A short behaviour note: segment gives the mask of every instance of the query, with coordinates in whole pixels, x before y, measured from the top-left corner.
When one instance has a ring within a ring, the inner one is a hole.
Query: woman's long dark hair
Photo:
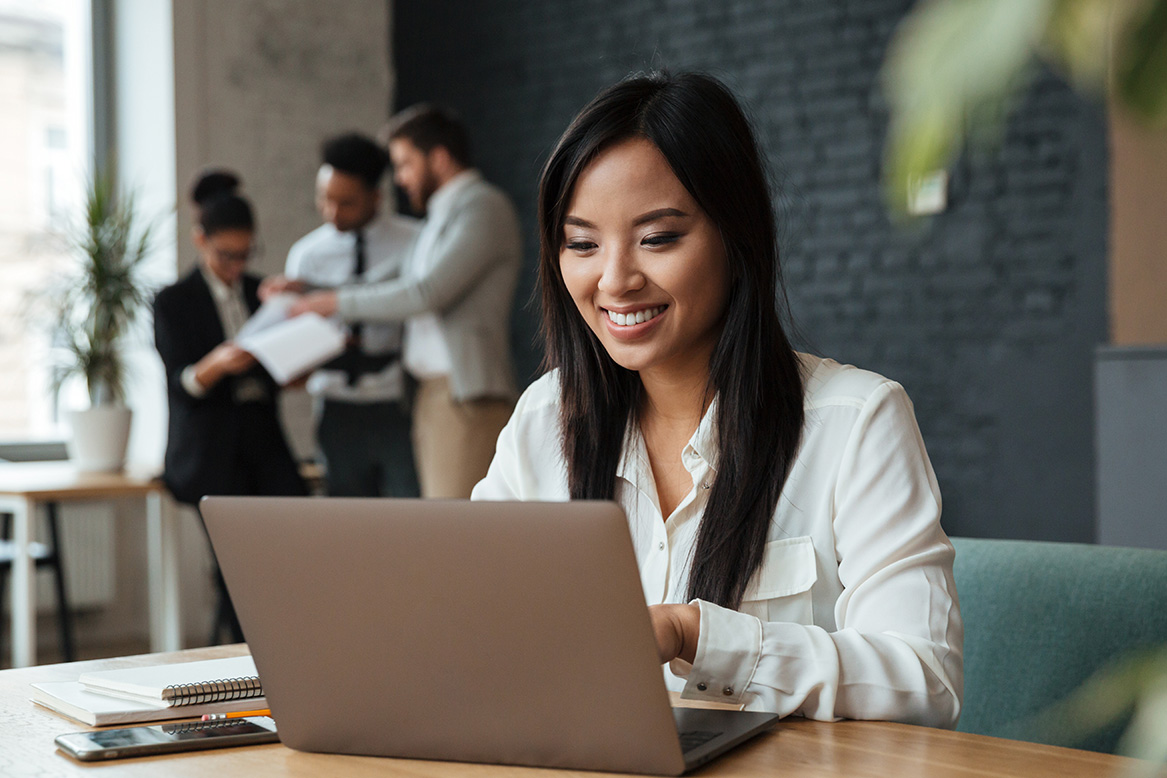
[[[738,608],[749,581],[761,563],[768,527],[799,445],[803,420],[803,386],[797,358],[781,325],[778,310],[780,281],[775,223],[763,159],[748,120],[727,88],[712,76],[694,73],[673,75],[657,73],[629,78],[599,93],[567,128],[544,168],[539,188],[540,286],[544,314],[545,368],[559,370],[562,406],[560,423],[572,499],[613,499],[616,474],[627,427],[635,419],[643,390],[638,375],[617,365],[583,321],[565,287],[559,262],[564,222],[578,176],[604,149],[635,136],[647,139],[659,149],[683,185],[720,231],[732,281],[723,328],[711,359],[708,395],[717,397],[718,470],[699,531],[690,573],[688,597]]]

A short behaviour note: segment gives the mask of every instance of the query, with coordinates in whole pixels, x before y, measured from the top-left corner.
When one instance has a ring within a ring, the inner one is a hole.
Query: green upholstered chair
[[[964,656],[964,703],[958,731],[1114,752],[1121,724],[1083,739],[1034,722],[1035,716],[1080,686],[1095,671],[1138,648],[1167,645],[1167,551],[1061,543],[953,538],[956,554],[954,573],[965,627]]]

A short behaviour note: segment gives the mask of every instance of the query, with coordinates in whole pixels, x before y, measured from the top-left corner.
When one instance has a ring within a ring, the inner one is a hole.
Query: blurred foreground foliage
[[[1043,64],[1053,68],[1080,92],[1100,99],[1108,95],[1128,114],[1150,128],[1167,129],[1167,0],[921,0],[901,23],[892,40],[881,76],[890,107],[890,124],[884,162],[884,189],[892,214],[904,216],[915,184],[934,171],[948,169],[970,140],[999,138],[1011,105],[1025,89]],[[1041,725],[1086,735],[1133,715],[1120,744],[1120,752],[1147,760],[1145,775],[1160,774],[1160,765],[1167,761],[1167,645],[1126,658],[1095,676],[1044,717]]]
[[[1048,64],[1084,93],[1101,96],[1109,92],[1133,117],[1149,126],[1167,128],[1167,0],[921,0],[901,23],[891,42],[882,73],[891,119],[884,161],[884,188],[892,213],[905,214],[913,184],[932,172],[950,167],[970,139],[999,136],[1011,105],[1031,81],[1041,64]]]

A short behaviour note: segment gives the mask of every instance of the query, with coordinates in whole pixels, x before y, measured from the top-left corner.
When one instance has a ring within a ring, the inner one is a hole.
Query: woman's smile
[[[646,308],[632,309],[624,311],[618,311],[612,308],[603,309],[607,314],[611,324],[621,329],[631,329],[638,325],[652,322],[666,310],[667,305],[661,305]]]

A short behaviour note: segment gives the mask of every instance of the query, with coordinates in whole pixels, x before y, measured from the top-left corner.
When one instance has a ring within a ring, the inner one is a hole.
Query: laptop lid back
[[[199,505],[284,744],[300,750],[678,775],[684,767],[624,515],[618,505],[604,502],[518,503],[413,500],[210,497]]]

